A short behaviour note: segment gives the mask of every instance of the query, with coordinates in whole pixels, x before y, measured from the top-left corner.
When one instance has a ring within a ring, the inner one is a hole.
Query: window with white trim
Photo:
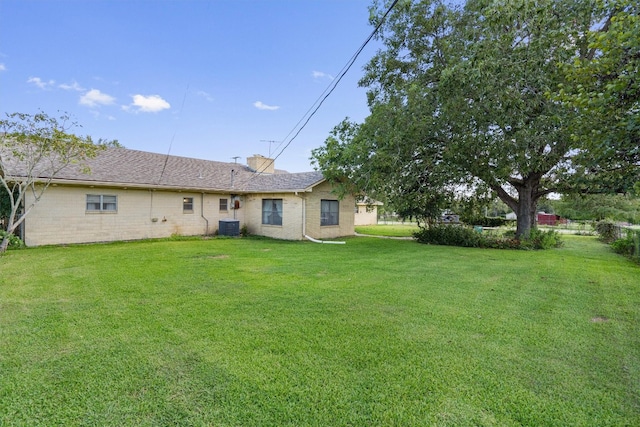
[[[329,200],[321,199],[321,226],[339,225],[339,202],[336,200]]]
[[[193,213],[193,197],[184,197],[183,200],[183,213]]]
[[[87,194],[86,199],[86,211],[93,212],[117,212],[117,196],[113,195],[103,195]]]
[[[282,225],[282,199],[262,199],[262,224],[271,225]]]
[[[228,199],[226,198],[220,198],[219,201],[219,210],[222,211],[228,211]]]

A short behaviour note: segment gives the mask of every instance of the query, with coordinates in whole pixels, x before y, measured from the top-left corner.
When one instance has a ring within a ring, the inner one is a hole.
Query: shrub
[[[614,240],[611,244],[612,249],[617,253],[630,257],[633,257],[640,260],[640,231],[636,232],[628,229],[626,237]]]
[[[631,235],[627,236],[627,237],[613,241],[611,244],[612,248],[616,253],[628,256],[632,256],[634,252],[635,246],[633,239]]]
[[[461,219],[465,224],[472,225],[476,225],[486,227],[499,227],[510,224],[514,221],[512,220],[508,220],[504,218],[498,217],[489,217],[476,216],[472,217],[465,217]]]
[[[529,237],[525,239],[521,239],[521,248],[526,249],[531,249],[542,250],[560,247],[563,245],[560,234],[553,230],[544,231],[539,229],[532,229],[530,232]]]
[[[24,243],[19,237],[12,234],[9,237],[9,241],[8,248],[11,249],[16,249],[25,247]],[[0,240],[1,242],[8,233],[4,230],[0,230]]]
[[[526,249],[530,250],[549,249],[559,247],[563,244],[560,234],[552,230],[548,231],[533,229],[528,239],[516,239],[513,234],[506,234],[502,236],[498,236],[483,234],[476,231],[472,227],[451,225],[437,225],[427,228],[422,228],[413,235],[419,243],[456,246],[467,247],[475,247],[499,249]]]
[[[599,239],[606,243],[610,243],[619,238],[619,227],[611,221],[600,221],[596,223],[595,228],[596,232],[600,235]]]
[[[478,247],[482,246],[483,236],[469,227],[457,225],[433,225],[427,228],[422,228],[418,231],[414,233],[414,236],[419,243],[468,247]]]

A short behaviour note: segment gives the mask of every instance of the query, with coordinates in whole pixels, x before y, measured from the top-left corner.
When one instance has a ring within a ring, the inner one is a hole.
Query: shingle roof
[[[79,166],[72,165],[64,169],[54,177],[56,181],[73,182],[85,184],[129,186],[209,191],[265,192],[286,191],[304,191],[325,180],[320,172],[290,173],[279,171],[274,174],[259,174],[242,164],[214,161],[160,154],[114,147],[109,147],[93,159],[89,159],[86,163],[90,170],[89,174],[84,174]]]
[[[267,175],[259,175],[248,181],[244,188],[247,192],[260,192],[289,191],[304,190],[317,184],[323,181],[324,178],[321,172],[306,172],[302,173],[291,173]]]

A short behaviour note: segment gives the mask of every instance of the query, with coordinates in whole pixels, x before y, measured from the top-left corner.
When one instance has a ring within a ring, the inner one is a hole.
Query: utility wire
[[[161,181],[165,172],[170,155],[171,150],[177,131],[174,132],[170,141],[169,147],[166,155],[162,170],[157,183],[159,185]],[[178,117],[182,117],[181,116],[185,103],[189,89],[190,84],[188,82],[187,84],[180,108]]]
[[[323,91],[319,97],[284,139],[275,147],[276,152],[291,134],[294,134],[284,146],[280,152],[266,165],[259,171],[250,177],[247,183],[256,176],[261,174],[276,161],[297,137],[317,112],[324,102],[331,94],[355,62],[358,57],[367,45],[379,30],[389,14],[398,2],[400,0],[394,0],[376,27],[349,60],[339,73],[337,78],[332,81],[327,88]]]

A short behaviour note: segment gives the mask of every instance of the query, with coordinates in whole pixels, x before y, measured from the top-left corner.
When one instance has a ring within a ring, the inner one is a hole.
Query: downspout
[[[208,235],[209,233],[209,221],[204,215],[204,192],[202,192],[201,195],[201,217],[205,220],[206,226],[205,231],[205,235]]]
[[[154,193],[152,189],[149,189],[150,198],[149,215],[150,220],[153,221],[153,195]]]
[[[346,242],[344,241],[328,241],[318,240],[306,235],[304,237],[309,240],[315,243],[328,244],[346,244]]]
[[[301,196],[299,196],[302,200],[302,236],[306,236],[306,198]],[[296,191],[296,195],[298,196],[298,194]]]

